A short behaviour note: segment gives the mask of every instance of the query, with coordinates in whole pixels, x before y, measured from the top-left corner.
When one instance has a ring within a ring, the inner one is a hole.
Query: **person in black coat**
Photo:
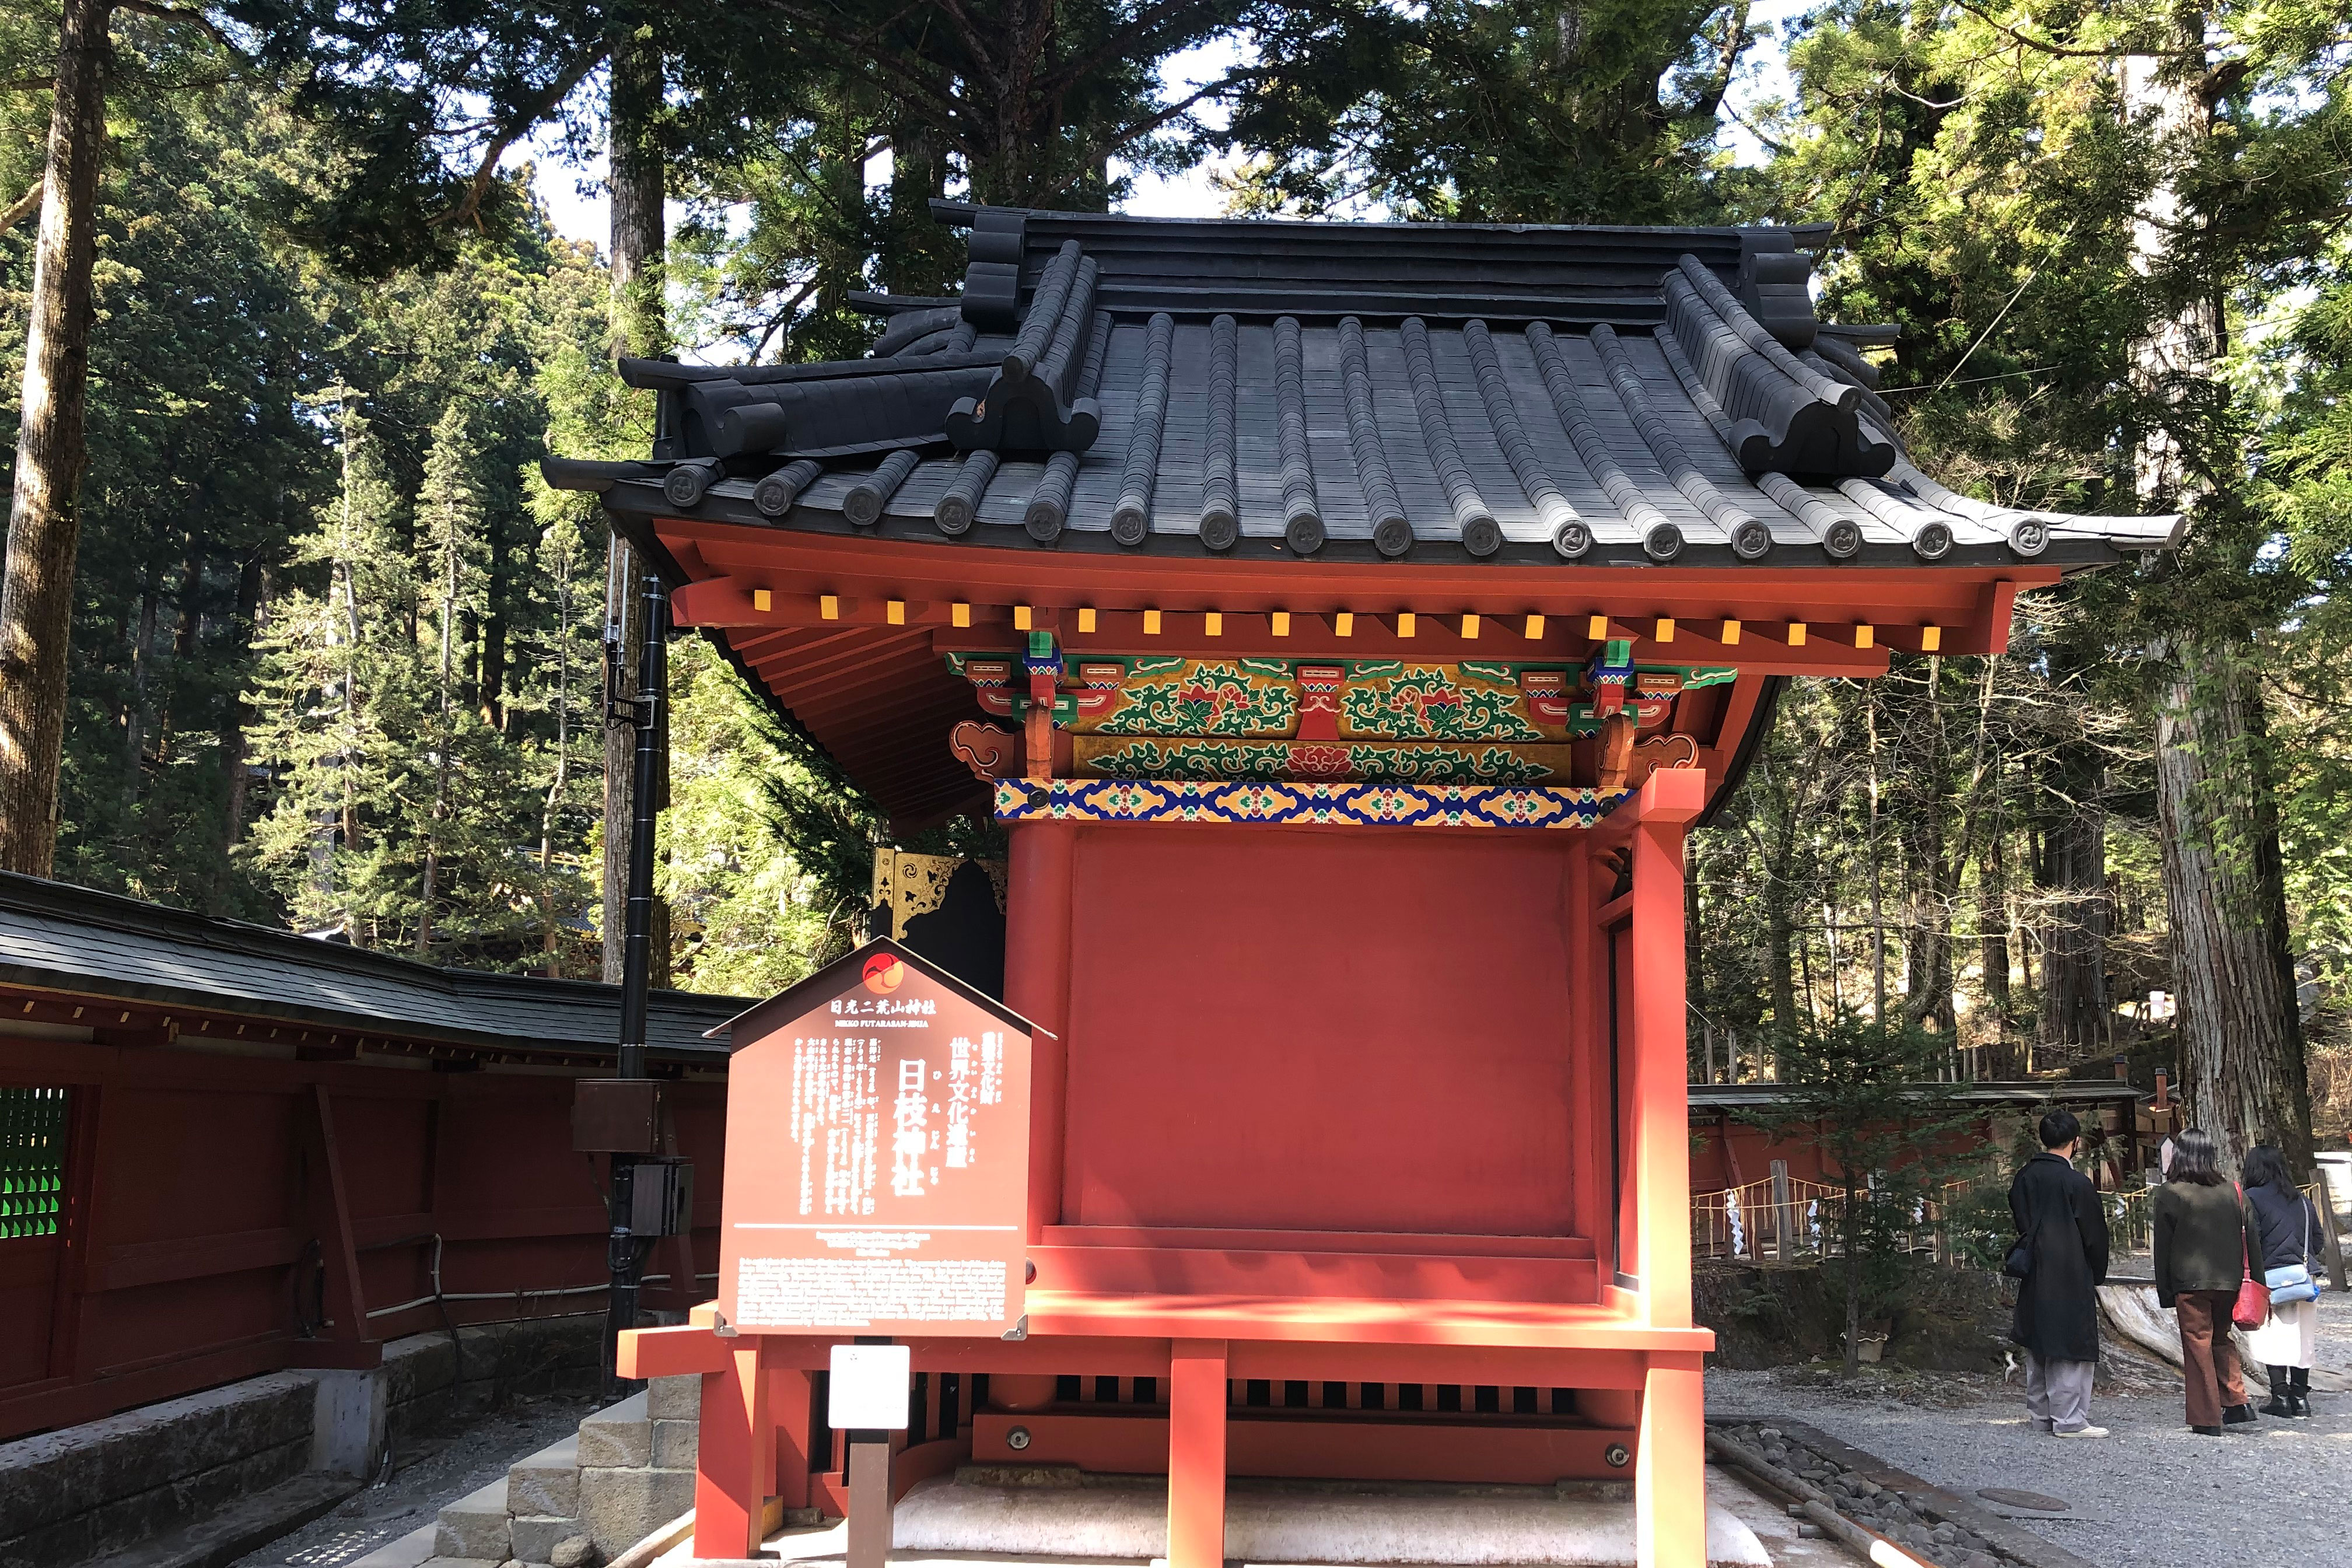
[[[2071,1163],[2082,1135],[2075,1115],[2059,1109],[2043,1116],[2038,1128],[2043,1152],[2026,1162],[2013,1179],[2009,1202],[2019,1239],[2011,1258],[2024,1265],[2011,1336],[2026,1352],[2028,1413],[2040,1432],[2070,1437],[2105,1437],[2108,1430],[2089,1423],[2089,1402],[2098,1353],[2096,1288],[2105,1280],[2110,1246],[2108,1229],[2096,1192]]]

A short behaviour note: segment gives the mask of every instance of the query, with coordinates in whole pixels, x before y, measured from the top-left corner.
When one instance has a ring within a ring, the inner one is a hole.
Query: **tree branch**
[[[568,71],[507,121],[505,128],[488,142],[462,200],[428,221],[428,226],[437,228],[475,220],[505,152],[562,102],[590,72],[607,57],[609,45],[601,40],[582,54]]]
[[[161,3],[157,0],[114,0],[114,9],[147,16],[168,22],[184,23],[195,27],[225,51],[243,58],[243,52],[211,21],[199,12]]]
[[[0,209],[0,236],[4,236],[19,222],[37,210],[42,203],[46,180],[37,179],[24,195],[5,209]]]
[[[1039,80],[1038,89],[1049,95],[1075,84],[1109,59],[1123,58],[1134,52],[1145,38],[1188,14],[1203,8],[1208,0],[1170,0],[1138,16],[1129,25],[1110,34],[1093,50],[1066,62],[1061,68]]]
[[[1089,143],[1087,157],[1081,161],[1081,166],[1056,182],[1045,195],[1058,195],[1085,174],[1097,159],[1116,154],[1118,150],[1188,112],[1195,105],[1261,74],[1258,70],[1237,68],[1146,118],[1118,130]]]
[[[2205,56],[2208,51],[2202,45],[2170,48],[2114,47],[2089,48],[2063,46],[2049,40],[2032,37],[2001,22],[1969,0],[1956,0],[1958,6],[2021,46],[2056,58],[2110,59],[2127,55],[2168,58]]]

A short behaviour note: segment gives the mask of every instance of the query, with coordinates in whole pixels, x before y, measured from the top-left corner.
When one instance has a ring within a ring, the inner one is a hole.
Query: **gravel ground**
[[[2105,1382],[2093,1399],[2092,1419],[2114,1432],[2106,1441],[2063,1441],[2034,1435],[2024,1413],[2021,1373],[2011,1378],[1869,1376],[1848,1392],[1835,1391],[1807,1372],[1707,1372],[1709,1415],[1784,1415],[1802,1421],[1965,1498],[1990,1486],[2042,1493],[2072,1503],[2067,1515],[2017,1519],[2027,1528],[2105,1568],[2200,1568],[2221,1562],[2285,1563],[2340,1561],[2352,1504],[2352,1393],[2314,1392],[2312,1420],[2263,1419],[2219,1441],[2188,1431],[2178,1377],[2126,1365],[2126,1374]],[[2317,1364],[2352,1372],[2352,1299],[2324,1294]]]
[[[337,1568],[432,1521],[441,1507],[502,1477],[510,1464],[564,1437],[600,1403],[582,1396],[518,1398],[503,1408],[457,1426],[424,1436],[394,1457],[396,1471],[385,1484],[366,1488],[319,1520],[238,1560],[232,1568]]]

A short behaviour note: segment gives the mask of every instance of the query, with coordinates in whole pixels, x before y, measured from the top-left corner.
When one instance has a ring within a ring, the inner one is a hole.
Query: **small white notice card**
[[[835,1345],[831,1348],[827,1423],[835,1431],[903,1430],[908,1426],[912,1353],[907,1345]]]

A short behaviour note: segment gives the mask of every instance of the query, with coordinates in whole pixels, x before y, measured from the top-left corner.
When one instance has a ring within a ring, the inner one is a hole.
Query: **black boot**
[[[2224,1407],[2223,1420],[2224,1426],[2253,1423],[2258,1420],[2255,1406],[2250,1402]]]
[[[2310,1369],[2302,1367],[2291,1368],[2291,1387],[2290,1397],[2293,1415],[2308,1419],[2312,1415],[2309,1395]]]
[[[2289,1369],[2282,1366],[2268,1367],[2270,1398],[2261,1407],[2262,1414],[2276,1417],[2290,1417],[2295,1414],[2290,1391]]]

